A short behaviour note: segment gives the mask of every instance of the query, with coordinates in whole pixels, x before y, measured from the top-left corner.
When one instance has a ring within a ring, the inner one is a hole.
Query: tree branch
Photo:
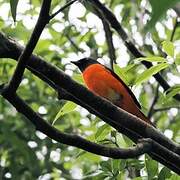
[[[50,6],[51,6],[51,0],[44,0],[42,4],[42,5],[39,17],[33,32],[28,43],[27,44],[20,57],[19,58],[18,63],[15,70],[13,75],[11,79],[6,88],[6,90],[12,92],[10,93],[15,93],[21,82],[23,74],[24,73],[27,62],[27,61],[31,55],[37,43],[42,32],[44,28],[48,22]]]
[[[64,133],[58,130],[49,124],[44,120],[27,105],[18,95],[14,94],[8,94],[3,92],[3,87],[1,86],[0,92],[2,89],[1,95],[6,99],[15,107],[18,112],[22,114],[33,123],[37,130],[38,130],[45,134],[50,138],[55,140],[58,142],[68,145],[74,146],[82,149],[89,152],[104,156],[109,157],[116,159],[120,159],[134,158],[145,153],[150,152],[152,145],[152,140],[150,139],[140,139],[136,146],[127,149],[117,148],[113,148],[91,142],[77,135]]]
[[[137,58],[141,57],[145,57],[145,55],[140,52],[135,46],[128,36],[127,34],[122,27],[112,12],[107,8],[98,0],[90,0],[88,1],[92,3],[93,7],[94,6],[100,10],[101,10],[107,20],[111,25],[117,32],[130,52]],[[155,78],[163,88],[164,90],[165,91],[169,89],[170,87],[170,86],[164,78],[158,73],[152,76],[156,77]],[[145,65],[146,68],[148,68],[152,67],[152,63],[146,61],[142,61],[142,64]],[[180,101],[180,94],[177,94],[173,97],[177,100]]]
[[[32,70],[41,78],[48,79],[47,83],[51,82],[50,85],[57,89],[62,88],[75,99],[82,103],[83,107],[87,108],[91,112],[97,115],[116,129],[131,138],[133,141],[137,142],[138,139],[145,138],[151,138],[157,144],[153,144],[152,152],[149,155],[160,162],[168,167],[175,172],[180,173],[180,167],[177,165],[180,164],[180,146],[167,138],[161,133],[138,118],[122,110],[108,101],[95,95],[84,87],[75,82],[69,77],[60,70],[48,63],[44,61],[40,58],[34,55],[32,55],[28,61],[28,69]],[[17,60],[22,51],[23,48],[16,43],[11,39],[9,40],[0,33],[0,57],[12,58]]]
[[[167,111],[173,108],[175,108],[180,109],[180,106],[172,106],[174,107],[170,107],[158,108],[154,109],[154,113],[163,111]]]
[[[116,59],[115,50],[112,37],[112,31],[111,31],[109,23],[104,16],[101,11],[100,11],[96,8],[95,7],[95,12],[96,14],[101,20],[104,28],[106,40],[108,48],[108,52],[110,59],[110,66],[113,71],[113,62],[116,63]]]

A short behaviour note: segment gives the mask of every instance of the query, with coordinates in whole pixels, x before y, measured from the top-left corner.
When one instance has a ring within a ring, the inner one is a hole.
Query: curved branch
[[[120,109],[108,101],[96,96],[91,92],[90,92],[84,87],[75,82],[69,77],[60,70],[48,63],[44,61],[40,58],[34,55],[32,55],[28,61],[28,69],[33,70],[40,78],[45,80],[48,79],[47,83],[51,82],[50,85],[57,90],[61,87],[69,94],[75,99],[82,104],[82,106],[86,108],[91,112],[97,115],[116,129],[129,137],[136,142],[140,138],[150,138],[156,142],[153,146],[151,154],[149,153],[152,157],[168,167],[174,171],[180,174],[180,167],[177,165],[180,164],[180,146],[167,138],[157,130],[143,122],[138,118]],[[22,51],[23,48],[14,41],[0,34],[0,39],[3,39],[0,42],[0,57],[12,58],[17,60]],[[1,42],[3,43],[1,46]]]
[[[31,55],[37,43],[44,28],[49,21],[49,12],[51,4],[51,0],[44,0],[42,4],[40,14],[32,34],[29,41],[26,46],[21,55],[19,58],[18,63],[15,70],[13,75],[11,79],[6,88],[6,90],[12,93],[15,93],[21,82],[23,74],[24,73],[27,62],[27,61]]]
[[[107,8],[98,0],[89,0],[92,4],[94,6],[100,10],[101,10],[104,15],[109,23],[117,32],[130,52],[137,58],[141,57],[145,57],[145,55],[140,52],[135,46],[130,39],[127,34],[122,27],[112,12]],[[155,78],[163,88],[164,90],[165,91],[169,89],[170,87],[170,86],[164,78],[158,73],[154,75]],[[142,64],[147,68],[148,68],[152,67],[152,63],[146,61],[142,61]],[[180,94],[177,94],[173,97],[177,100],[180,101]]]
[[[141,139],[138,144],[134,147],[128,148],[129,149],[115,148],[109,147],[91,142],[77,135],[64,133],[58,130],[49,124],[44,120],[27,105],[18,95],[14,94],[7,93],[5,90],[3,93],[3,87],[1,86],[2,90],[1,95],[11,103],[16,109],[16,110],[22,114],[32,122],[36,128],[38,130],[45,134],[52,139],[64,144],[74,146],[82,149],[89,152],[104,156],[109,157],[116,159],[120,159],[134,158],[145,153],[150,152],[152,145],[152,140],[150,139]]]

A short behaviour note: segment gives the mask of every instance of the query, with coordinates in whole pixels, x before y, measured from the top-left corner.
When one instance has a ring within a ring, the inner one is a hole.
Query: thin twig
[[[76,44],[71,37],[70,38],[67,32],[65,35],[70,42],[72,46],[73,46],[75,50],[83,53],[85,52],[85,50],[79,47],[78,48],[78,44],[77,46]]]
[[[178,17],[176,17],[173,29],[170,39],[171,43],[172,42],[175,34],[175,32],[178,26],[179,22],[178,21]]]
[[[175,108],[180,109],[180,106],[172,106],[174,107],[170,107],[158,108],[154,109],[154,113],[163,111],[167,111],[173,108]]]
[[[71,5],[78,0],[73,0],[69,2],[62,7],[56,12],[54,14],[50,15],[49,20],[53,19],[54,17],[65,9]]]
[[[151,105],[147,116],[149,120],[152,116],[154,111],[154,107],[159,97],[159,86],[158,84],[155,91],[155,95]]]

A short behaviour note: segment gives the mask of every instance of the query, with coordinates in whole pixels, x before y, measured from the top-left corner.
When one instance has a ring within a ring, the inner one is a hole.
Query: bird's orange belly
[[[96,74],[92,74],[92,77],[88,78],[84,78],[84,80],[88,88],[93,92],[98,95],[103,97],[107,99],[115,104],[116,104],[117,101],[119,104],[122,99],[123,98],[121,94],[114,89],[116,88],[113,88],[111,84],[113,84],[108,81],[109,80],[104,81],[101,79],[103,79],[101,75],[98,75],[98,73]]]

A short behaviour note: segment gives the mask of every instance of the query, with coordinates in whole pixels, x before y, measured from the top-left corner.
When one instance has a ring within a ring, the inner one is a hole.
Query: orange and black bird
[[[140,109],[141,107],[135,96],[125,83],[121,80],[119,76],[115,74],[112,70],[101,64],[97,61],[91,58],[84,58],[72,63],[75,64],[81,70],[83,77],[85,83],[89,89],[97,95],[101,96],[112,102],[112,103],[130,113],[138,117],[148,123],[154,126],[150,120],[142,113]]]

